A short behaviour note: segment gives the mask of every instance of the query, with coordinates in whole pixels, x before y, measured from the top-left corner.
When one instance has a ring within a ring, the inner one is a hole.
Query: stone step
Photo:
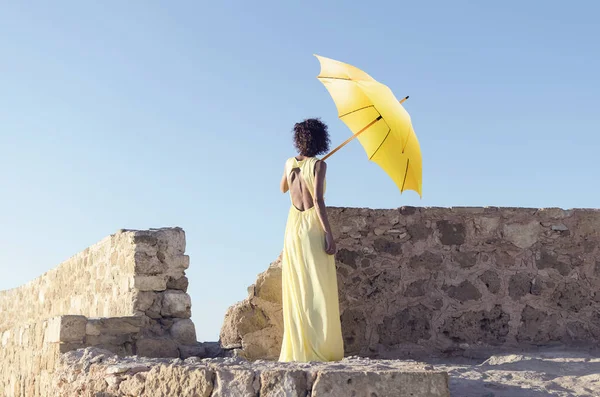
[[[326,363],[282,363],[262,360],[251,362],[238,358],[224,358],[206,359],[192,358],[185,360],[153,359],[134,356],[118,357],[109,352],[93,348],[89,348],[65,353],[61,359],[61,365],[54,377],[62,395],[78,395],[83,392],[97,394],[125,396],[194,396],[217,397],[231,396],[250,397],[300,396],[321,397],[449,397],[448,373],[430,370],[417,363],[393,360],[373,360],[358,358],[348,358],[338,362]]]

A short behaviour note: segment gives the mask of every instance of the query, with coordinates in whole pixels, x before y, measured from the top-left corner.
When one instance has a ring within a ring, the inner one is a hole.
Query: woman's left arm
[[[284,194],[288,192],[289,188],[287,176],[287,167],[284,167],[284,171],[280,184],[280,188],[282,192]]]

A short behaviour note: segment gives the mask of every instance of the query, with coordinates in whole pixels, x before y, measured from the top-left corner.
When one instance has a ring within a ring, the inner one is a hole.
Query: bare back
[[[314,191],[314,187],[307,184],[312,181],[307,181],[303,178],[301,169],[297,167],[298,163],[302,163],[307,158],[299,159],[295,158],[296,164],[292,166],[288,176],[290,193],[292,204],[298,211],[307,211],[315,206],[313,194],[310,191]],[[313,174],[314,176],[314,169],[312,169]]]

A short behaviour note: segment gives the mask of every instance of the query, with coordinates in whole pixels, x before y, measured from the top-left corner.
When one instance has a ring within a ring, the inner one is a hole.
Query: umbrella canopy
[[[324,158],[324,160],[352,139],[357,138],[363,147],[369,159],[377,164],[386,172],[399,188],[401,193],[407,190],[414,190],[422,197],[422,163],[420,147],[413,129],[410,116],[388,87],[378,82],[362,70],[345,63],[316,55],[321,65],[321,71],[317,78],[323,83],[333,99],[338,111],[338,116],[350,129],[354,135]]]

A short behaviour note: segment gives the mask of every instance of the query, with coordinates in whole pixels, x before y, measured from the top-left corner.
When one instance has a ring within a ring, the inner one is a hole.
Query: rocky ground
[[[313,388],[312,395],[323,395],[315,391],[318,384],[318,373],[336,373],[348,376],[349,372],[360,373],[364,371],[375,373],[435,373],[441,371],[448,372],[451,397],[525,397],[560,396],[600,396],[600,356],[584,351],[553,350],[519,354],[506,354],[494,355],[486,359],[449,358],[420,360],[379,360],[355,357],[349,357],[340,362],[323,364],[313,363],[280,363],[261,360],[252,362],[237,358],[189,359],[185,360],[151,359],[136,357],[119,358],[97,349],[86,349],[68,353],[63,356],[63,368],[58,375],[60,390],[81,395],[92,395],[93,389],[104,392],[106,396],[153,395],[179,395],[234,396],[239,394],[224,389],[222,385],[231,385],[250,392],[241,395],[305,395],[305,390]],[[392,395],[390,389],[380,389],[379,396]],[[297,391],[290,394],[282,394],[284,389]],[[302,374],[315,374],[311,380]],[[280,391],[275,388],[282,384]],[[386,379],[378,377],[379,382]]]
[[[520,354],[512,354],[494,355],[485,360],[462,359],[458,360],[428,360],[429,364],[437,370],[445,371],[449,374],[451,395],[458,397],[531,397],[554,396],[600,396],[600,355],[592,354],[580,351],[555,350],[551,351]]]

